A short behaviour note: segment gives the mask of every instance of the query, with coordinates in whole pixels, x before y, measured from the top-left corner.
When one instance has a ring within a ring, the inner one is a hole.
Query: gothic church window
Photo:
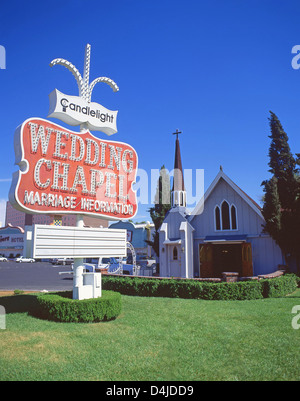
[[[237,228],[236,210],[236,209],[234,205],[232,205],[231,208],[231,228],[232,230],[236,230]]]
[[[178,260],[178,251],[176,245],[173,249],[173,260]]]
[[[214,210],[215,229],[216,231],[229,230],[237,230],[237,214],[236,207],[233,205],[230,206],[228,202],[225,200],[220,204],[222,205],[217,205]]]
[[[227,202],[228,201],[223,201],[221,208],[222,212],[222,229],[225,230],[230,230],[230,221],[229,210],[229,206]]]
[[[216,230],[221,230],[221,225],[220,212],[220,208],[217,206],[215,209],[215,216]]]

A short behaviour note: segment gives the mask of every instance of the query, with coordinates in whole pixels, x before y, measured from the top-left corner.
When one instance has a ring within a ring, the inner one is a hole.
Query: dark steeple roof
[[[177,134],[175,149],[175,153],[174,172],[173,187],[172,191],[185,191],[182,164],[180,150],[179,140]]]

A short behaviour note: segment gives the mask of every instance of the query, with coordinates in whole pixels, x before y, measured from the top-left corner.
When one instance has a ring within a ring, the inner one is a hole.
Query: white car
[[[0,256],[0,262],[7,262],[8,260],[6,257]]]
[[[70,265],[75,261],[71,258],[55,258],[57,259],[53,259],[52,262],[53,265]]]
[[[15,259],[15,261],[19,263],[24,262],[28,263],[32,263],[35,262],[35,259],[31,258],[27,258],[23,256],[21,256]]]

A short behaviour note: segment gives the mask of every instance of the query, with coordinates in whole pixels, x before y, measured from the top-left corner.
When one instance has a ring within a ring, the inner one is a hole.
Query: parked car
[[[8,260],[6,257],[0,256],[0,262],[7,262]]]
[[[56,258],[52,260],[52,264],[55,265],[70,265],[75,261],[71,258]]]
[[[136,264],[140,266],[142,268],[149,268],[156,264],[156,260],[154,258],[146,256],[147,255],[136,255]],[[127,263],[131,264],[132,262],[132,255],[129,255],[127,259]]]
[[[17,258],[14,260],[18,263],[34,263],[35,261],[35,259],[31,258],[23,257],[25,256],[21,256]]]
[[[113,257],[107,258],[101,258],[101,257],[98,259],[88,259],[87,258],[86,263],[84,263],[86,271],[91,272],[95,271],[95,269],[108,269],[112,271],[118,269],[119,267],[119,260]]]

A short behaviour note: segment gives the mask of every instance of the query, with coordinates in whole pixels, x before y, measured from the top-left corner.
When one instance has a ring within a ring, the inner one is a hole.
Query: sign
[[[24,239],[24,234],[2,234],[4,235],[0,235],[0,248],[23,247]]]
[[[89,131],[74,132],[41,118],[32,118],[27,120],[16,130],[14,140],[16,163],[20,168],[19,172],[14,173],[10,193],[10,202],[18,209],[28,213],[57,214],[69,214],[94,215],[112,220],[128,219],[134,217],[137,211],[137,203],[136,192],[131,188],[136,179],[138,159],[135,149],[126,143],[108,141],[94,137]]]
[[[48,117],[57,118],[66,123],[72,126],[76,126],[85,123],[88,129],[101,131],[108,135],[116,134],[117,130],[116,123],[118,111],[112,111],[104,107],[97,103],[91,102],[87,102],[84,98],[76,96],[67,96],[56,89],[49,95],[50,107]]]
[[[72,258],[103,257],[126,257],[127,245],[126,230],[122,229],[75,227],[66,226],[62,227],[58,227],[46,225],[33,225],[32,257],[37,258],[58,258],[63,257]]]
[[[99,104],[91,102],[91,97],[94,86],[98,83],[104,83],[110,86],[114,92],[120,91],[117,85],[112,79],[105,77],[99,77],[95,79],[90,83],[89,81],[90,69],[90,63],[91,47],[88,43],[85,50],[83,77],[77,68],[67,60],[60,58],[52,60],[49,66],[61,65],[67,68],[73,75],[76,79],[79,91],[79,96],[71,96],[65,95],[56,89],[49,95],[50,105],[49,113],[48,117],[55,117],[73,126],[85,124],[87,128],[104,132],[109,136],[117,132],[116,126],[117,112],[109,110]]]

